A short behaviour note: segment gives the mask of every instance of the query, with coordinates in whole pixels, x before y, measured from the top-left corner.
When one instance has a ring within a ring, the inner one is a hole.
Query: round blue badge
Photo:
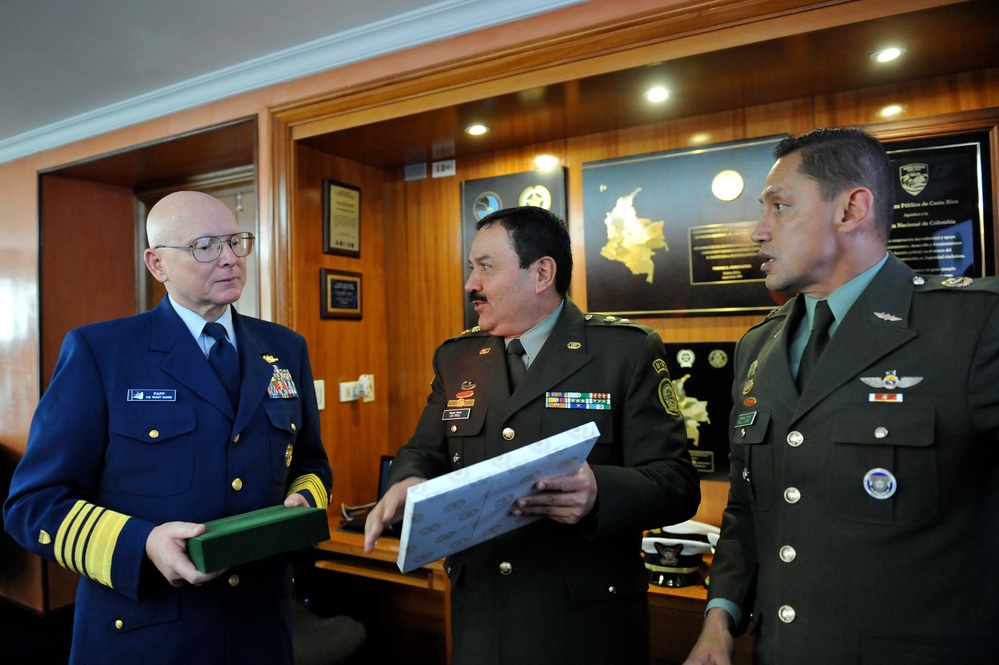
[[[872,497],[879,500],[888,499],[894,494],[897,488],[897,481],[893,474],[887,470],[882,468],[875,468],[866,473],[863,480],[865,491]]]

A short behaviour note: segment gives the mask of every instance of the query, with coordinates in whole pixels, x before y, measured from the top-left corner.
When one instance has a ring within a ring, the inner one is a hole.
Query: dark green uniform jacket
[[[579,525],[566,526],[544,519],[449,558],[445,565],[452,583],[452,623],[454,663],[463,665],[546,663],[603,664],[647,663],[649,659],[647,576],[641,553],[642,530],[680,522],[692,516],[699,502],[698,478],[686,451],[685,427],[676,405],[660,335],[643,326],[601,315],[585,317],[569,299],[549,337],[514,395],[509,392],[503,339],[474,329],[444,343],[436,352],[431,396],[412,439],[399,451],[392,468],[392,482],[414,475],[430,478],[479,462],[593,420],[601,434],[588,459],[598,483],[597,509]],[[610,410],[546,408],[545,396],[550,390],[610,394]],[[474,401],[466,419],[443,420],[444,412],[459,393]]]
[[[788,364],[788,346],[794,323],[804,308],[799,296],[747,333],[738,346],[732,420],[731,495],[711,573],[711,595],[740,603],[748,613],[756,607],[756,663],[817,664],[995,663],[999,651],[999,570],[996,551],[999,538],[999,283],[993,278],[977,280],[920,277],[892,256],[843,319],[800,396]]]

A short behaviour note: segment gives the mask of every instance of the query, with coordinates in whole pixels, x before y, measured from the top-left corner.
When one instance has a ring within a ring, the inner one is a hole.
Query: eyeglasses
[[[236,257],[246,257],[252,250],[254,238],[253,233],[243,232],[226,237],[212,236],[199,238],[189,245],[157,245],[152,249],[165,248],[190,249],[194,258],[199,262],[208,263],[217,259],[221,255],[223,243],[227,244]]]

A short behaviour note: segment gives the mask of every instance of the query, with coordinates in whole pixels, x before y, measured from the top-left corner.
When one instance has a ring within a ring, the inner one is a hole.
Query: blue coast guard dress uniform
[[[444,567],[451,581],[453,658],[456,665],[528,664],[625,665],[649,662],[648,579],[641,552],[643,530],[688,519],[695,512],[700,498],[697,474],[686,451],[686,435],[659,335],[646,327],[613,317],[585,315],[569,299],[519,387],[510,394],[504,340],[475,328],[445,342],[435,353],[432,391],[412,439],[397,453],[391,469],[391,483],[409,476],[434,477],[499,455],[594,420],[601,433],[588,458],[598,484],[597,509],[579,524],[565,525],[543,519],[448,558]]]
[[[197,341],[166,297],[151,312],[82,327],[67,334],[53,377],[34,414],[25,456],[15,472],[4,513],[6,529],[27,549],[80,574],[71,659],[73,663],[291,663],[291,639],[288,614],[291,585],[290,564],[281,556],[235,567],[201,586],[171,587],[144,555],[145,540],[154,526],[171,521],[202,522],[281,504],[287,495],[301,490],[313,506],[327,507],[332,476],[321,441],[314,384],[305,339],[285,327],[232,313],[241,368],[240,402],[236,411]]]
[[[710,599],[730,600],[755,621],[755,662],[759,664],[842,664],[995,663],[999,655],[999,414],[999,282],[994,279],[922,277],[891,256],[846,313],[800,395],[789,365],[788,348],[794,319],[803,309],[800,295],[748,332],[738,346],[731,426],[731,493],[711,571]]]

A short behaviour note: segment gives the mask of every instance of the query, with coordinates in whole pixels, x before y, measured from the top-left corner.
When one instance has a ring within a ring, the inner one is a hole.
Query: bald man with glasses
[[[25,456],[16,470],[4,510],[5,528],[27,549],[81,575],[77,596],[71,663],[293,663],[289,619],[291,565],[284,557],[273,557],[223,571],[199,572],[187,556],[187,540],[204,532],[204,522],[275,505],[327,507],[332,476],[320,435],[318,409],[306,342],[300,335],[282,326],[237,314],[233,304],[242,292],[254,235],[240,231],[232,214],[219,200],[199,192],[177,192],[162,199],[149,211],[144,261],[152,276],[165,285],[167,295],[154,310],[131,317],[84,326],[67,334],[51,381],[34,414]]]

